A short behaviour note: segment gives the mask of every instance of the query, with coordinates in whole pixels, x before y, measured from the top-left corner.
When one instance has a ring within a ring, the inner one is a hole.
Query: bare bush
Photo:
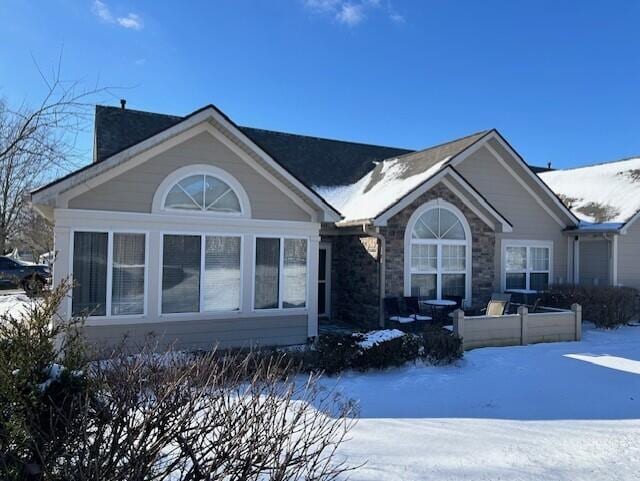
[[[0,478],[8,480],[26,479],[94,481],[147,480],[243,480],[334,480],[351,468],[335,454],[354,422],[352,407],[332,395],[318,390],[317,375],[304,376],[283,356],[264,356],[252,352],[187,354],[174,352],[157,354],[150,343],[140,354],[133,356],[120,351],[107,361],[86,362],[81,341],[65,344],[67,351],[56,351],[54,339],[43,334],[42,321],[34,334],[47,342],[37,343],[43,353],[33,357],[22,352],[30,348],[31,328],[16,326],[3,332],[7,336],[3,349],[14,353],[4,357],[9,363],[0,370],[1,395],[10,397],[0,420]],[[51,303],[60,302],[61,291],[54,290],[54,297],[41,302],[38,320],[54,313]],[[70,366],[55,364],[54,354]],[[52,377],[50,368],[55,365],[58,372]],[[27,326],[32,320],[30,315],[23,321]],[[17,376],[14,371],[23,369],[25,374]],[[78,332],[73,326],[62,330]]]

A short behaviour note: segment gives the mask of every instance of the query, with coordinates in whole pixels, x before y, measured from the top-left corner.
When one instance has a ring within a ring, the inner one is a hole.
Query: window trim
[[[221,218],[236,217],[251,218],[251,208],[249,198],[246,192],[240,183],[230,174],[221,168],[210,165],[202,164],[194,164],[179,168],[168,175],[160,184],[156,190],[152,203],[152,213],[154,214],[216,217]],[[240,212],[229,212],[165,208],[166,197],[174,186],[179,182],[191,176],[196,175],[211,176],[217,178],[227,184],[233,191],[239,200],[240,208]]]
[[[122,320],[142,319],[147,317],[148,313],[149,271],[149,231],[142,230],[121,228],[111,229],[89,228],[70,229],[69,256],[69,278],[73,279],[74,248],[75,232],[107,233],[107,270],[105,311],[106,315],[102,316],[88,316],[86,321],[115,320],[124,319]],[[144,280],[143,309],[142,314],[128,314],[113,315],[111,310],[113,285],[112,286],[113,268],[113,234],[135,234],[144,235],[145,241]],[[71,318],[73,314],[73,287],[71,287],[68,297],[69,299],[69,311]]]
[[[547,240],[532,240],[510,239],[503,239],[501,242],[501,285],[502,291],[507,291],[506,282],[507,272],[525,274],[525,289],[530,290],[530,275],[533,273],[548,273],[548,286],[552,285],[553,281],[553,264],[554,258],[553,249],[554,245],[553,241]],[[506,253],[508,247],[513,247],[526,248],[526,270],[517,270],[507,271]],[[548,270],[535,270],[531,268],[531,248],[547,248],[549,252],[549,263]]]
[[[207,232],[208,233],[189,231],[159,231],[159,257],[158,276],[158,317],[165,319],[178,319],[187,317],[216,314],[234,315],[242,313],[243,309],[244,296],[244,252],[245,234],[223,232],[225,233]],[[200,278],[199,301],[199,311],[173,313],[163,312],[162,308],[163,284],[163,271],[164,235],[185,236],[199,236],[201,249],[200,254]],[[239,305],[238,309],[223,309],[203,310],[204,290],[202,289],[203,275],[205,265],[206,247],[206,237],[240,237],[240,288]]]
[[[441,198],[437,198],[427,202],[416,209],[411,216],[405,228],[404,249],[404,296],[411,296],[411,274],[436,274],[436,295],[437,299],[442,299],[442,274],[465,274],[465,293],[463,304],[468,305],[472,303],[472,234],[467,218],[459,208]],[[456,216],[462,225],[465,235],[465,240],[445,239],[413,239],[412,234],[416,224],[422,215],[428,211],[437,208],[448,210]],[[437,246],[436,253],[437,264],[435,271],[427,272],[413,272],[411,266],[412,244],[428,244]],[[465,271],[451,271],[443,272],[442,267],[442,245],[465,245]]]
[[[309,236],[291,235],[254,234],[253,237],[253,257],[252,270],[251,297],[251,313],[258,313],[281,312],[285,313],[308,312],[310,282],[310,240]],[[279,274],[278,307],[274,308],[264,308],[260,309],[256,308],[255,303],[256,282],[257,242],[258,238],[280,239]],[[307,244],[306,255],[306,282],[305,303],[305,307],[297,307],[285,308],[283,304],[284,282],[284,239],[305,239]]]

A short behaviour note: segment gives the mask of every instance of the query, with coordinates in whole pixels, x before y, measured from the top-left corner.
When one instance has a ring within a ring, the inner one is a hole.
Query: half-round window
[[[196,174],[184,178],[173,185],[167,194],[164,203],[164,209],[171,209],[210,212],[233,213],[242,213],[241,205],[238,197],[235,191],[225,182],[214,176],[205,174]]]

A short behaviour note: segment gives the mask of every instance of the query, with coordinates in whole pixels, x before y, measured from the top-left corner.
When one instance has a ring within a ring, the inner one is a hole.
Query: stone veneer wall
[[[495,254],[495,233],[454,194],[442,184],[438,184],[431,189],[389,220],[387,226],[379,228],[386,240],[386,282],[385,296],[404,296],[404,238],[406,226],[412,214],[418,207],[431,200],[440,198],[454,205],[462,211],[470,227],[472,235],[472,297],[474,306],[485,305],[492,293],[495,270],[494,258]]]
[[[331,320],[346,322],[361,326],[374,327],[379,326],[379,247],[377,238],[361,235],[341,235],[339,236],[322,236],[322,242],[328,242],[332,244],[331,276]]]

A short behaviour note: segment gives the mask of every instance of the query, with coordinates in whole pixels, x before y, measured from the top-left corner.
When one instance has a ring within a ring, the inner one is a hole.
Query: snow
[[[619,212],[607,222],[622,223],[629,219],[636,211],[640,210],[640,171],[634,173],[635,170],[640,169],[640,157],[626,160],[572,169],[545,172],[538,175],[556,194],[577,199],[572,205],[572,210],[578,218],[589,223],[595,221],[592,217],[576,210],[591,202],[612,206]]]
[[[360,409],[360,418],[339,453],[352,464],[367,463],[349,476],[353,480],[432,480],[445,481],[502,479],[515,481],[564,480],[578,481],[637,480],[640,465],[640,327],[624,327],[611,332],[585,328],[583,342],[478,349],[465,353],[465,358],[456,365],[445,367],[418,365],[380,372],[344,374],[340,379],[324,378],[321,385],[332,393],[334,388],[344,397],[356,400]]]
[[[345,186],[317,186],[313,189],[344,216],[343,223],[359,220],[372,219],[394,204],[415,188],[438,172],[450,157],[446,157],[428,169],[415,175],[407,177],[403,175],[409,166],[401,160],[397,158],[383,161],[380,169],[377,168],[367,174],[354,184]],[[370,185],[375,174],[384,176],[381,180]]]
[[[368,349],[374,346],[403,336],[404,332],[397,329],[388,329],[382,330],[370,331],[366,333],[362,334],[353,334],[361,337],[357,344],[364,349]]]
[[[12,316],[18,318],[25,314],[32,301],[30,298],[23,294],[4,294],[0,290],[0,317]]]

